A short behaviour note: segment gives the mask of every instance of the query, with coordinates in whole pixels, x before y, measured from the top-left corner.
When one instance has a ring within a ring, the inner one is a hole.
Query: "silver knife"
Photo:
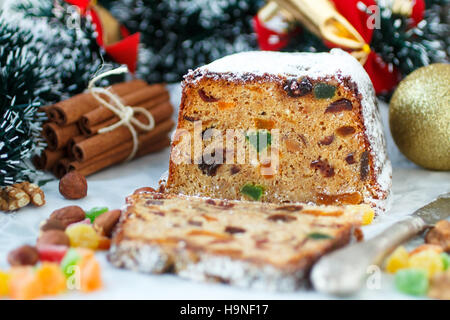
[[[311,274],[311,281],[316,290],[325,293],[335,295],[349,295],[354,293],[361,288],[368,274],[368,268],[372,265],[380,265],[386,256],[393,251],[396,247],[419,233],[428,227],[433,226],[436,222],[450,217],[450,192],[440,196],[432,202],[419,209],[405,219],[394,224],[383,232],[375,237],[367,241],[358,243],[333,252],[321,258],[313,268]]]

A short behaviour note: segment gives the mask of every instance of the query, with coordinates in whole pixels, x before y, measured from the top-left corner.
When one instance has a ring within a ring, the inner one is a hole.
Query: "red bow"
[[[389,92],[397,85],[401,78],[400,72],[394,67],[385,63],[379,55],[372,50],[369,54],[364,66],[372,81],[377,94]],[[358,9],[357,2],[363,2],[367,7],[376,5],[375,0],[332,0],[338,12],[348,20],[359,33],[369,46],[372,40],[374,30],[369,27],[367,23],[369,17],[368,14]],[[259,21],[258,16],[254,16],[254,23],[255,30],[258,36],[258,41],[259,45],[262,50],[279,50],[285,47],[289,41],[294,35],[293,33],[285,34],[276,32],[267,28]],[[411,17],[412,21],[412,26],[417,25],[423,18],[423,14],[425,6],[424,0],[416,0],[414,4]],[[339,45],[325,41],[325,45],[330,48],[339,47]],[[269,42],[269,39],[277,39],[276,37],[281,40]]]
[[[123,39],[113,44],[108,45],[104,45],[103,36],[103,27],[99,16],[95,10],[91,5],[92,1],[90,0],[65,0],[70,4],[78,7],[82,15],[89,15],[92,19],[92,21],[96,28],[97,36],[97,43],[105,49],[106,53],[110,56],[117,62],[121,64],[126,64],[130,72],[133,73],[136,71],[139,44],[140,40],[140,33],[137,33],[130,35],[129,31],[123,26],[120,27],[120,31]]]

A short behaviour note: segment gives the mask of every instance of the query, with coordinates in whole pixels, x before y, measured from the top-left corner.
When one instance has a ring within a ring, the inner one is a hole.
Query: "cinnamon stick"
[[[48,149],[45,149],[41,154],[40,158],[41,162],[40,166],[41,165],[42,169],[47,170],[51,170],[56,164],[56,163],[66,155],[65,149],[61,149],[53,151]]]
[[[133,107],[148,101],[149,100],[159,98],[159,96],[164,96],[162,97],[163,101],[169,100],[169,95],[164,84],[154,84],[141,88],[122,97],[121,99],[124,105]],[[107,108],[103,106],[99,106],[93,110],[88,112],[80,119],[80,123],[83,129],[90,127],[105,121],[115,116],[113,112]]]
[[[105,168],[119,163],[123,161],[124,160],[115,160],[117,161],[112,161],[109,163],[102,162],[94,163],[90,165],[77,170],[79,172],[84,176],[88,176],[101,170]],[[160,142],[145,149],[143,149],[137,154],[135,158],[137,158],[148,154],[151,153],[159,151],[165,148],[170,145],[170,140],[171,139],[167,138],[166,139]]]
[[[56,164],[52,170],[53,174],[58,178],[62,178],[68,171],[69,173],[69,168],[70,160],[67,158],[61,158]]]
[[[153,117],[156,124],[166,119],[173,114],[174,108],[168,100],[158,105],[153,105],[153,101],[144,105],[138,106],[149,110]],[[108,127],[119,121],[119,117],[113,117],[106,121],[84,129],[86,133],[91,135],[98,133],[99,130],[103,128]]]
[[[49,149],[54,151],[55,150],[60,149],[67,145],[68,142],[71,138],[80,134],[80,131],[78,127],[75,123],[65,126],[59,126],[52,122],[50,122],[43,125],[42,134],[46,141]]]
[[[75,158],[79,161],[85,161],[92,158],[97,155],[105,152],[115,147],[116,146],[127,142],[132,144],[132,136],[130,131],[126,126],[122,126],[112,131],[95,135],[75,145],[73,151]],[[153,130],[143,133],[142,136],[148,136],[153,137],[172,128],[175,123],[170,119],[168,119],[156,125]],[[140,114],[135,117],[144,123],[147,123],[147,118]],[[170,114],[167,117],[170,118]]]
[[[75,123],[84,114],[98,107],[98,102],[90,93],[83,93],[74,96],[66,100],[56,103],[48,108],[48,115],[50,120],[60,125],[65,125]],[[142,80],[132,80],[132,81],[116,84],[111,86],[111,90],[119,96],[123,96],[129,93],[144,87],[148,84]]]
[[[88,138],[87,136],[83,135],[79,135],[70,139],[68,143],[67,144],[66,149],[67,155],[69,159],[74,159],[75,157],[73,153],[73,149],[74,145]]]
[[[69,164],[69,171],[76,170],[86,176],[101,170],[105,168],[122,162],[126,160],[131,149],[130,146],[121,145],[103,154],[97,156],[85,162],[74,161]],[[141,141],[137,152],[135,158],[145,155],[149,153],[158,151],[170,145],[170,139],[167,137],[168,131],[146,141]]]

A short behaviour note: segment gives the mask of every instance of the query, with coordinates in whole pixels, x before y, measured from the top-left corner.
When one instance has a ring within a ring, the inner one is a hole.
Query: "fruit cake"
[[[225,57],[188,73],[184,79],[177,129],[172,141],[169,174],[164,186],[166,191],[177,193],[217,198],[255,200],[280,203],[291,202],[311,202],[324,205],[366,203],[376,208],[377,212],[385,211],[391,183],[391,166],[386,154],[385,143],[373,88],[369,77],[357,60],[347,53],[339,49],[334,49],[329,53],[244,52]]]
[[[330,206],[314,206],[303,204],[280,204],[246,201],[220,200],[216,199],[152,192],[131,195],[127,200],[128,205],[114,233],[108,258],[113,265],[138,271],[152,273],[174,272],[185,278],[204,281],[216,281],[246,287],[286,291],[293,290],[304,285],[312,264],[323,254],[348,243],[354,235],[358,235],[360,221],[356,217],[368,210],[374,212],[368,205],[362,205],[342,207]]]

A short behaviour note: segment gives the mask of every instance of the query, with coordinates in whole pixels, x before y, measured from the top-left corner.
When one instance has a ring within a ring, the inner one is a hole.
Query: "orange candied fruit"
[[[12,299],[25,300],[37,299],[43,295],[43,290],[42,285],[37,276],[33,268],[29,266],[28,267],[24,267],[12,267],[10,270],[10,277],[9,284],[10,296]]]
[[[44,262],[41,266],[36,272],[36,275],[43,288],[43,294],[52,295],[56,295],[61,293],[66,290],[66,279],[60,268],[59,264],[54,263]]]
[[[81,274],[80,283],[81,281],[81,291],[86,292],[91,292],[100,289],[102,286],[101,272],[101,268],[99,263],[93,256],[89,258],[83,258],[79,263],[80,270]]]

